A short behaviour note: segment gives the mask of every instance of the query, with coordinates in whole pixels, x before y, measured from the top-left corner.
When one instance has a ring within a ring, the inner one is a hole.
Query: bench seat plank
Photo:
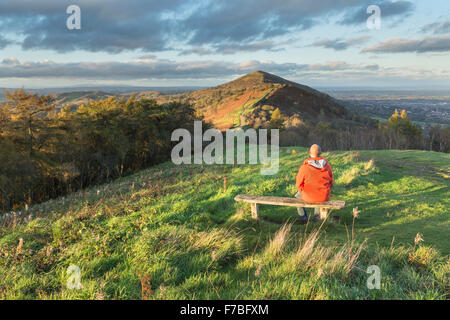
[[[237,195],[234,200],[240,202],[245,202],[250,203],[271,205],[286,206],[296,207],[317,208],[340,209],[345,208],[345,201],[333,200],[321,203],[307,203],[301,200],[295,198],[283,197],[262,196],[250,195]]]

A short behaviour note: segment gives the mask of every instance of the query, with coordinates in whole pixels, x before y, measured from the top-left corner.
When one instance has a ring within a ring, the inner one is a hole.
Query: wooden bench
[[[248,195],[237,195],[234,200],[238,202],[245,202],[251,204],[251,211],[253,219],[259,219],[259,213],[258,204],[262,204],[282,206],[298,207],[315,208],[320,208],[320,219],[324,220],[327,218],[330,209],[341,209],[345,207],[345,201],[333,200],[321,203],[307,203],[301,200],[295,198],[283,197],[264,196]]]

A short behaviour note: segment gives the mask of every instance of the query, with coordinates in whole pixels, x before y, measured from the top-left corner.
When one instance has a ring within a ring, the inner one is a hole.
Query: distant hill
[[[336,122],[360,126],[362,124],[350,121],[351,114],[340,101],[324,93],[304,85],[296,83],[262,71],[255,71],[230,82],[215,87],[195,90],[194,87],[167,88],[163,87],[148,88],[140,87],[106,87],[101,90],[96,90],[80,87],[70,91],[62,91],[56,88],[53,92],[49,89],[35,90],[41,94],[53,94],[55,103],[59,107],[66,105],[77,106],[87,103],[91,100],[105,99],[112,96],[128,98],[132,95],[154,99],[159,103],[165,103],[173,101],[186,102],[192,104],[199,114],[203,115],[206,121],[210,122],[217,128],[224,130],[238,126],[267,127],[275,110],[279,109],[282,116],[282,121],[288,122],[294,125],[306,122],[315,123],[319,121]]]
[[[55,96],[54,102],[59,106],[70,104],[79,105],[87,103],[91,100],[105,99],[112,96],[116,96],[114,94],[98,91],[76,91],[74,92],[67,92],[53,95]]]
[[[218,129],[226,129],[236,126],[259,126],[270,120],[272,112],[278,108],[284,117],[296,117],[302,121],[306,120],[312,122],[320,120],[329,120],[344,119],[350,114],[337,100],[326,94],[311,88],[262,71],[256,71],[230,82],[214,87],[195,91],[175,96],[165,96],[165,100],[174,99],[192,103],[199,112],[204,115],[205,119],[213,123]]]
[[[180,94],[195,90],[201,89],[201,87],[182,86],[174,87],[145,87],[123,86],[81,86],[77,87],[72,87],[50,88],[37,89],[27,88],[26,91],[35,92],[41,95],[53,95],[58,106],[68,103],[72,105],[77,106],[87,102],[90,99],[98,100],[106,98],[110,96],[127,97],[134,93],[138,96],[146,96],[154,98],[155,96],[162,95],[173,95]],[[0,101],[5,101],[4,90],[13,91],[18,88],[0,88]]]

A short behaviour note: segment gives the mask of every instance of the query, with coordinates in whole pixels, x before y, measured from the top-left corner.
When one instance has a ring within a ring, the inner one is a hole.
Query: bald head
[[[314,144],[310,147],[309,152],[310,156],[313,157],[318,157],[321,153],[321,149],[319,145],[315,144]]]

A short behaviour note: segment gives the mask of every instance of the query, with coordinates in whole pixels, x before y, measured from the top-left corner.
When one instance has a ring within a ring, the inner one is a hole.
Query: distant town
[[[351,111],[359,114],[368,115],[381,121],[387,120],[393,113],[396,109],[401,110],[405,109],[410,119],[422,126],[439,124],[442,125],[450,125],[450,90],[411,90],[402,89],[394,90],[361,90],[339,89],[325,89],[324,91],[328,93],[332,96],[344,102],[345,106]]]

